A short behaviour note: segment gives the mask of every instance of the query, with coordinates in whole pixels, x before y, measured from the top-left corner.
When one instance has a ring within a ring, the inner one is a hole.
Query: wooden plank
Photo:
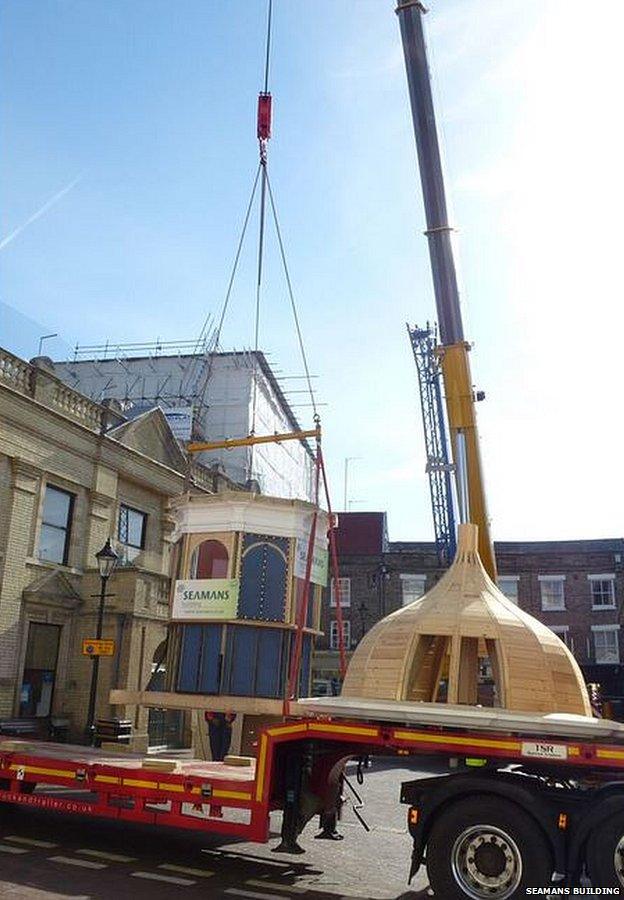
[[[109,701],[110,705],[132,705],[153,708],[193,710],[208,710],[218,712],[234,711],[239,713],[253,715],[283,715],[284,701],[276,699],[192,694],[185,694],[149,691],[131,691],[119,689],[110,690]]]

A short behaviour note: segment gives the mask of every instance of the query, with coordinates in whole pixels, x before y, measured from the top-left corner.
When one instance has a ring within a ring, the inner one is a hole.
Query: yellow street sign
[[[86,656],[113,656],[115,651],[115,644],[114,640],[92,639],[84,639],[82,643],[82,654]]]

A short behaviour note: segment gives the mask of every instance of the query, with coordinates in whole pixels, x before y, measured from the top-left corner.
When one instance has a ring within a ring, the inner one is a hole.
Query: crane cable
[[[219,348],[220,337],[231,296],[232,291],[249,222],[257,189],[261,169],[260,164],[257,169],[249,201],[247,207],[228,284],[217,327],[213,338],[214,352]],[[212,364],[213,358],[212,353],[209,357],[208,371],[205,378],[198,405],[203,406],[205,397],[212,372]],[[208,322],[207,318],[204,328]]]
[[[258,257],[257,268],[254,334],[254,353],[252,397],[252,410],[251,435],[255,434],[257,403],[258,362],[261,295],[263,268],[266,206],[267,172],[267,143],[270,136],[270,120],[265,130],[261,128],[260,119],[260,105],[263,99],[259,99],[259,108],[258,135],[260,157],[261,187],[259,215]],[[264,85],[261,97],[268,98],[269,94],[268,88],[269,82],[272,15],[272,0],[268,0],[268,9],[265,60],[264,75]],[[252,476],[253,462],[253,445],[249,450],[249,475]]]
[[[271,208],[273,216],[284,273],[288,291],[291,308],[293,315],[298,342],[314,416],[318,417],[317,405],[311,381],[311,377],[299,317],[284,247],[283,240],[275,203],[270,181],[267,174],[267,184]]]
[[[320,422],[300,320],[274,196],[268,172],[267,143],[270,137],[271,121],[271,96],[268,92],[272,27],[272,0],[268,0],[268,10],[263,90],[258,100],[258,137],[260,158],[247,208],[221,313],[213,338],[215,351],[218,346],[259,182],[260,190],[259,226],[254,330],[254,361],[251,435],[255,433],[257,409],[257,391],[261,301],[264,257],[267,193],[273,221],[300,353],[315,423]],[[297,695],[303,647],[303,630],[307,620],[311,586],[312,563],[320,502],[320,483],[322,479],[330,521],[329,531],[331,574],[334,588],[340,661],[339,665],[341,680],[346,674],[346,659],[338,557],[334,530],[335,526],[325,466],[319,437],[317,436],[314,479],[314,508],[308,541],[306,569],[290,668],[288,690],[286,703]],[[212,371],[212,358],[211,354],[201,396],[200,407],[203,403]],[[248,466],[249,476],[253,473],[253,444],[249,448]],[[209,318],[206,319],[198,343],[202,340],[208,326]]]
[[[259,99],[258,114],[258,137],[260,158],[244,219],[228,284],[217,326],[210,341],[213,351],[204,346],[205,353],[208,357],[208,368],[203,380],[202,390],[197,399],[199,408],[203,407],[213,367],[213,354],[218,348],[223,327],[258,186],[260,185],[258,252],[255,305],[251,435],[255,434],[257,416],[261,306],[266,226],[266,199],[268,195],[272,218],[276,233],[281,260],[301,358],[314,419],[318,421],[318,412],[300,320],[274,196],[268,172],[267,144],[270,137],[271,96],[268,90],[270,70],[272,34],[272,10],[273,0],[268,0],[268,7],[263,86]],[[186,387],[190,386],[200,363],[197,357],[193,362],[184,383]],[[204,323],[196,345],[196,353],[204,340],[211,319],[209,315]],[[248,469],[251,477],[253,447],[249,447]],[[262,111],[266,114],[266,119],[261,122]]]
[[[220,336],[242,248],[260,174],[266,164],[266,151],[263,156],[261,148],[261,159],[257,170],[238,245],[219,322],[212,339],[213,349],[218,350]],[[257,352],[258,346],[259,295],[262,265],[262,250],[264,226],[264,198],[261,203],[261,232],[260,237],[256,307],[255,348]],[[268,86],[270,58],[272,8],[272,0],[269,1],[264,77],[264,93],[268,93]],[[204,341],[211,317],[207,316],[195,346],[195,355]],[[212,365],[210,360],[208,370],[204,383],[199,406],[203,405],[207,386],[212,370]],[[184,380],[185,386],[190,386],[197,364],[195,359],[188,375]],[[262,190],[264,194],[266,189],[263,176]]]

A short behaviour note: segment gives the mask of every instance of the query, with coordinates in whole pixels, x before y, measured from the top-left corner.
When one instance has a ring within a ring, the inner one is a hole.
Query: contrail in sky
[[[69,192],[74,188],[83,177],[83,172],[67,185],[55,194],[48,200],[32,215],[23,223],[18,226],[5,237],[0,240],[0,250],[4,249],[9,243],[30,225],[43,215]]]

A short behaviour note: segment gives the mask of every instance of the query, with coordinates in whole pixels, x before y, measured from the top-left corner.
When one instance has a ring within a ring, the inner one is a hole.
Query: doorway
[[[49,716],[51,712],[59,649],[61,626],[34,622],[29,622],[26,654],[20,696],[19,717],[31,717],[44,718]]]

